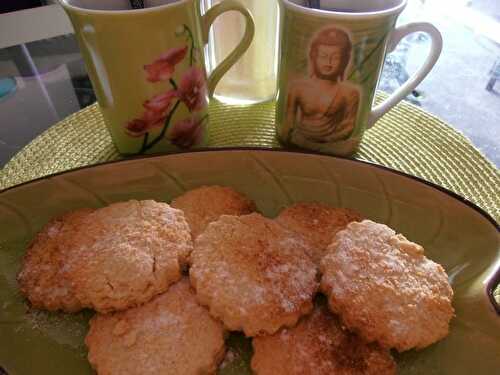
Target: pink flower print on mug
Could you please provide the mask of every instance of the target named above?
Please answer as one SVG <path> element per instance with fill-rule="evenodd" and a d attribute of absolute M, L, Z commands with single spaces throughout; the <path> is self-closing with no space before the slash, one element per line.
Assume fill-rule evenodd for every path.
<path fill-rule="evenodd" d="M 152 83 L 169 80 L 173 75 L 175 71 L 175 66 L 181 62 L 185 57 L 188 51 L 188 46 L 173 48 L 163 54 L 155 61 L 151 64 L 143 66 L 147 73 L 147 80 Z"/>
<path fill-rule="evenodd" d="M 201 118 L 201 119 L 194 117 L 182 120 L 176 123 L 172 128 L 170 133 L 168 137 L 171 142 L 181 148 L 190 148 L 200 143 L 202 140 L 204 128 L 204 123 L 208 116 Z"/>
<path fill-rule="evenodd" d="M 179 88 L 179 96 L 191 112 L 203 110 L 207 105 L 207 96 L 206 81 L 202 70 L 196 67 L 192 67 L 183 74 Z"/>

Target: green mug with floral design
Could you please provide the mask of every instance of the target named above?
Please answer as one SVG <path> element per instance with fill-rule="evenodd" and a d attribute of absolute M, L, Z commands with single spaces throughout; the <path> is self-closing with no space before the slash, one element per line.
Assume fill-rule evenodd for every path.
<path fill-rule="evenodd" d="M 226 0 L 212 7 L 202 16 L 199 0 L 181 0 L 143 9 L 122 9 L 116 1 L 118 9 L 111 7 L 115 3 L 90 0 L 60 0 L 73 25 L 78 42 L 106 124 L 115 145 L 121 154 L 139 154 L 177 151 L 206 145 L 207 140 L 208 112 L 208 100 L 212 95 L 219 80 L 250 46 L 254 34 L 254 24 L 250 12 L 236 0 Z M 204 58 L 204 46 L 208 41 L 210 27 L 218 16 L 229 11 L 237 11 L 245 17 L 246 30 L 243 38 L 235 50 L 208 75 Z"/>

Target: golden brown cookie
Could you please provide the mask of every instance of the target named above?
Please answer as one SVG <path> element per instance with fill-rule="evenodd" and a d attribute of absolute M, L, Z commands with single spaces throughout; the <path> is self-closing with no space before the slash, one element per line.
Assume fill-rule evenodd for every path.
<path fill-rule="evenodd" d="M 228 330 L 243 330 L 248 337 L 263 333 L 274 334 L 281 326 L 294 326 L 301 315 L 308 313 L 312 308 L 312 299 L 318 287 L 316 266 L 307 254 L 309 249 L 302 238 L 273 221 L 258 214 L 251 214 L 243 216 L 222 216 L 218 221 L 210 223 L 207 228 L 195 241 L 195 248 L 191 256 L 190 278 L 193 286 L 196 290 L 198 299 L 203 305 L 208 306 L 212 315 L 222 320 Z"/>
<path fill-rule="evenodd" d="M 249 214 L 255 211 L 255 203 L 242 194 L 228 187 L 214 186 L 204 186 L 189 191 L 172 201 L 172 207 L 180 209 L 184 212 L 192 232 L 193 238 L 195 238 L 204 231 L 206 227 L 210 222 L 215 221 L 222 215 L 232 215 L 236 216 Z"/>
<path fill-rule="evenodd" d="M 283 210 L 276 219 L 277 222 L 294 231 L 300 234 L 310 243 L 313 250 L 312 256 L 314 261 L 318 264 L 325 253 L 327 248 L 332 242 L 335 235 L 338 231 L 344 229 L 351 221 L 360 221 L 364 218 L 354 210 L 342 208 L 337 208 L 319 203 L 297 203 Z"/>
<path fill-rule="evenodd" d="M 297 326 L 292 328 L 285 328 L 272 336 L 260 336 L 253 339 L 254 354 L 251 364 L 256 375 L 328 375 L 332 374 L 347 375 L 388 375 L 396 373 L 396 365 L 389 351 L 375 344 L 367 344 L 358 337 L 342 328 L 338 318 L 329 312 L 326 306 L 317 306 L 310 316 L 302 318 Z"/>
<path fill-rule="evenodd" d="M 224 333 L 222 324 L 211 317 L 206 309 L 198 304 L 190 287 L 188 278 L 184 278 L 169 288 L 167 292 L 155 297 L 149 302 L 141 306 L 124 311 L 105 315 L 98 314 L 90 321 L 90 329 L 85 341 L 89 350 L 88 359 L 99 375 L 131 374 L 152 375 L 176 375 L 181 374 L 186 375 L 211 374 L 215 373 L 216 367 L 224 356 Z"/>
<path fill-rule="evenodd" d="M 321 290 L 328 296 L 330 308 L 341 317 L 343 324 L 348 328 L 356 332 L 367 341 L 378 341 L 382 346 L 403 351 L 414 348 L 421 349 L 443 338 L 448 334 L 449 324 L 454 312 L 451 302 L 453 293 L 444 270 L 441 266 L 426 258 L 422 247 L 410 241 L 385 225 L 366 220 L 360 223 L 351 223 L 345 230 L 338 232 L 334 242 L 321 262 L 322 277 Z"/>
<path fill-rule="evenodd" d="M 83 229 L 76 233 L 72 250 L 68 255 L 67 274 L 77 297 L 84 306 L 93 308 L 102 313 L 126 309 L 147 302 L 154 296 L 167 290 L 170 285 L 180 279 L 182 270 L 192 249 L 192 243 L 190 231 L 182 211 L 172 208 L 168 204 L 151 201 L 133 201 L 118 203 L 97 210 L 87 216 L 82 224 Z"/>
<path fill-rule="evenodd" d="M 81 303 L 75 296 L 70 283 L 63 272 L 63 268 L 68 250 L 72 243 L 72 239 L 76 230 L 80 227 L 85 217 L 91 213 L 92 209 L 81 209 L 63 215 L 52 220 L 38 233 L 29 246 L 23 259 L 22 267 L 18 275 L 18 281 L 22 294 L 26 296 L 33 307 L 52 311 L 61 310 L 68 312 L 75 312 L 82 309 Z"/>

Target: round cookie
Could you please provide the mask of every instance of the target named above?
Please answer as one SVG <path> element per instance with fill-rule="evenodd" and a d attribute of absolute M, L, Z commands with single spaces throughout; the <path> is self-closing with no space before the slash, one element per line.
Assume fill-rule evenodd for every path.
<path fill-rule="evenodd" d="M 169 288 L 167 292 L 157 296 L 144 305 L 121 312 L 104 315 L 97 314 L 90 322 L 90 329 L 85 341 L 89 351 L 88 358 L 94 369 L 101 375 L 128 374 L 154 375 L 159 374 L 166 375 L 215 374 L 216 367 L 224 355 L 224 333 L 222 324 L 211 317 L 206 309 L 198 304 L 190 287 L 188 278 L 184 278 Z"/>
<path fill-rule="evenodd" d="M 74 239 L 75 245 L 68 255 L 67 274 L 77 297 L 86 307 L 90 307 L 102 313 L 126 309 L 147 302 L 154 296 L 165 291 L 173 283 L 179 280 L 192 248 L 192 242 L 189 228 L 182 211 L 171 208 L 168 204 L 151 201 L 133 201 L 117 203 L 97 210 L 87 216 L 83 224 L 84 230 L 79 231 Z"/>
<path fill-rule="evenodd" d="M 297 203 L 283 210 L 276 219 L 277 222 L 301 235 L 310 243 L 313 250 L 312 256 L 314 261 L 319 264 L 326 251 L 326 249 L 332 242 L 337 232 L 345 228 L 350 222 L 363 220 L 362 216 L 354 210 L 343 208 L 337 208 L 319 203 Z"/>
<path fill-rule="evenodd" d="M 318 287 L 316 266 L 307 254 L 308 250 L 306 243 L 297 235 L 273 221 L 258 214 L 251 214 L 243 216 L 222 216 L 218 221 L 210 223 L 205 231 L 197 238 L 191 258 L 190 278 L 200 303 L 209 307 L 211 314 L 222 321 L 229 330 L 243 330 L 248 337 L 264 333 L 272 334 L 281 327 L 295 325 L 300 317 L 312 310 L 312 299 Z"/>
<path fill-rule="evenodd" d="M 195 238 L 202 233 L 210 222 L 215 221 L 222 215 L 231 215 L 238 216 L 252 213 L 256 210 L 255 203 L 242 194 L 228 187 L 214 186 L 202 186 L 202 187 L 191 190 L 172 201 L 172 207 L 182 210 L 191 229 L 193 238 Z"/>
<path fill-rule="evenodd" d="M 317 306 L 310 315 L 301 319 L 297 326 L 290 328 L 285 328 L 272 336 L 260 336 L 253 339 L 254 354 L 251 364 L 255 375 L 327 375 L 333 374 L 346 375 L 391 375 L 396 373 L 396 365 L 388 350 L 382 348 L 376 344 L 367 344 L 354 334 L 348 332 L 342 328 L 338 318 L 331 314 L 325 306 Z"/>
<path fill-rule="evenodd" d="M 442 267 L 424 256 L 424 250 L 421 246 L 411 242 L 385 225 L 366 220 L 360 223 L 351 223 L 345 230 L 338 232 L 335 241 L 329 248 L 321 263 L 322 278 L 321 289 L 328 296 L 330 308 L 341 317 L 343 324 L 348 328 L 356 332 L 367 341 L 378 341 L 382 346 L 403 351 L 414 348 L 421 349 L 443 338 L 448 334 L 449 324 L 454 312 L 451 302 L 453 294 L 446 274 Z"/>
<path fill-rule="evenodd" d="M 76 312 L 83 308 L 80 302 L 76 297 L 70 284 L 63 271 L 63 267 L 68 250 L 72 246 L 74 233 L 80 228 L 85 217 L 91 213 L 92 209 L 81 209 L 63 215 L 54 219 L 47 223 L 31 242 L 22 261 L 22 266 L 17 278 L 21 293 L 27 297 L 33 307 L 53 311 L 60 310 L 68 312 Z"/>

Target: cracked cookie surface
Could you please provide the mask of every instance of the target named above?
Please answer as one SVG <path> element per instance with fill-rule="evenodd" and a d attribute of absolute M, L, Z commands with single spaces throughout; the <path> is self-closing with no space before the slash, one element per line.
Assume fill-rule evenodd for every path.
<path fill-rule="evenodd" d="M 104 315 L 98 314 L 90 321 L 90 329 L 85 341 L 89 349 L 88 359 L 99 375 L 139 374 L 146 375 L 181 375 L 214 374 L 218 364 L 224 356 L 224 332 L 222 324 L 211 317 L 206 309 L 198 304 L 190 287 L 188 278 L 184 278 L 169 288 L 167 292 L 155 297 L 144 305 L 124 311 Z"/>
<path fill-rule="evenodd" d="M 26 296 L 33 307 L 53 311 L 60 310 L 68 312 L 75 312 L 83 309 L 82 305 L 75 295 L 71 284 L 67 278 L 63 269 L 68 252 L 73 243 L 73 237 L 76 230 L 80 228 L 85 217 L 91 213 L 93 209 L 80 209 L 65 214 L 55 218 L 46 224 L 31 242 L 23 259 L 22 266 L 17 278 L 22 294 Z"/>
<path fill-rule="evenodd" d="M 173 283 L 180 279 L 182 270 L 192 249 L 192 243 L 190 231 L 182 211 L 172 208 L 168 204 L 151 201 L 133 201 L 117 203 L 97 210 L 87 216 L 81 224 L 82 228 L 75 233 L 73 240 L 74 244 L 68 256 L 67 274 L 76 296 L 85 307 L 90 307 L 101 313 L 126 309 L 146 302 L 156 295 L 163 292 Z"/>
<path fill-rule="evenodd" d="M 253 339 L 254 355 L 251 362 L 254 373 L 258 375 L 327 375 L 331 374 L 344 375 L 396 375 L 396 365 L 389 351 L 375 344 L 368 344 L 354 334 L 347 331 L 342 327 L 337 317 L 330 313 L 326 305 L 316 307 L 311 314 L 301 319 L 297 326 L 283 329 L 271 336 L 260 336 Z"/>
<path fill-rule="evenodd" d="M 448 334 L 450 321 L 455 313 L 451 303 L 453 294 L 447 275 L 442 266 L 425 257 L 423 247 L 408 240 L 385 225 L 366 220 L 360 223 L 350 223 L 345 230 L 339 232 L 321 263 L 322 278 L 321 289 L 328 297 L 330 309 L 339 315 L 344 325 L 349 329 L 357 333 L 367 341 L 376 341 L 386 348 L 394 348 L 400 351 L 423 348 L 443 338 Z"/>
<path fill-rule="evenodd" d="M 279 215 L 275 220 L 282 225 L 289 229 L 294 231 L 303 236 L 305 240 L 309 242 L 312 250 L 312 258 L 318 265 L 325 253 L 327 248 L 332 242 L 337 232 L 345 228 L 350 222 L 363 220 L 361 214 L 351 209 L 334 207 L 321 203 L 307 203 L 297 203 L 282 210 Z"/>
<path fill-rule="evenodd" d="M 171 202 L 172 207 L 179 209 L 183 211 L 190 226 L 194 240 L 205 230 L 209 223 L 215 221 L 222 215 L 231 215 L 238 216 L 253 213 L 256 209 L 255 203 L 242 194 L 229 187 L 215 186 L 204 186 L 188 191 Z"/>
<path fill-rule="evenodd" d="M 264 333 L 273 333 L 283 326 L 293 326 L 301 316 L 308 313 L 313 308 L 312 299 L 318 287 L 316 266 L 309 257 L 307 245 L 301 237 L 270 219 L 266 218 L 259 214 L 251 214 L 243 216 L 224 216 L 209 225 L 203 234 L 197 238 L 191 258 L 190 280 L 196 291 L 198 300 L 204 305 L 209 307 L 211 315 L 222 320 L 228 330 L 242 330 L 248 337 Z"/>

